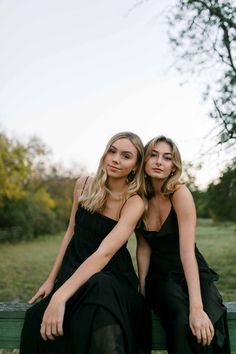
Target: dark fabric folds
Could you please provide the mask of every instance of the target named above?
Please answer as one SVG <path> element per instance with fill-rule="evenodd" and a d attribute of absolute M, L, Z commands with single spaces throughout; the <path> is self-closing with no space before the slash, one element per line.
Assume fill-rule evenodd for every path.
<path fill-rule="evenodd" d="M 227 323 L 227 312 L 219 292 L 215 285 L 215 281 L 219 278 L 218 274 L 211 269 L 195 244 L 195 254 L 198 265 L 202 299 L 204 310 L 207 313 L 213 324 L 215 329 L 215 335 L 210 346 L 203 346 L 197 343 L 196 339 L 193 335 L 189 326 L 189 301 L 187 285 L 180 257 L 179 246 L 179 234 L 177 218 L 173 205 L 170 213 L 159 231 L 146 231 L 142 224 L 140 231 L 151 247 L 152 251 L 149 269 L 146 281 L 146 293 L 147 301 L 155 313 L 160 316 L 163 326 L 166 330 L 168 354 L 230 354 L 230 350 L 229 337 Z"/>
<path fill-rule="evenodd" d="M 140 322 L 145 312 L 141 296 L 138 292 L 138 280 L 132 264 L 131 257 L 125 245 L 118 251 L 103 270 L 95 274 L 67 301 L 63 325 L 64 336 L 56 337 L 54 341 L 43 341 L 40 335 L 40 325 L 45 310 L 53 293 L 68 279 L 84 260 L 96 250 L 101 242 L 118 222 L 98 213 L 91 213 L 81 206 L 79 206 L 76 216 L 75 232 L 67 248 L 56 283 L 51 295 L 34 305 L 27 311 L 22 332 L 20 354 L 138 354 L 147 348 L 144 338 L 149 338 L 144 334 L 143 341 L 139 341 L 141 327 Z"/>

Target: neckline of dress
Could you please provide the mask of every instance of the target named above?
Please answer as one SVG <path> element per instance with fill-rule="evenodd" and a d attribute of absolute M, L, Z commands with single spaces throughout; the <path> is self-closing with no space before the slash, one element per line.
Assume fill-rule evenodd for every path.
<path fill-rule="evenodd" d="M 114 219 L 104 214 L 97 212 L 93 213 L 95 214 L 111 221 L 117 223 L 119 220 Z M 82 210 L 86 210 L 84 211 L 91 213 L 81 204 L 78 205 L 82 208 L 84 209 Z"/>
<path fill-rule="evenodd" d="M 96 214 L 107 219 L 117 223 L 119 220 L 114 219 L 108 216 L 98 212 L 96 212 Z"/>
<path fill-rule="evenodd" d="M 160 230 L 144 230 L 147 232 L 154 232 L 159 233 L 162 229 L 167 221 L 172 211 L 173 207 L 173 205 L 171 205 L 171 207 L 167 215 L 167 216 L 162 224 L 159 229 Z"/>

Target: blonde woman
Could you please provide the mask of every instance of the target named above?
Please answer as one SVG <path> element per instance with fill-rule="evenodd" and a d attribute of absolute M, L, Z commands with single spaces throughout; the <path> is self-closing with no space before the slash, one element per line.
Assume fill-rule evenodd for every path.
<path fill-rule="evenodd" d="M 136 134 L 129 132 L 121 132 L 111 138 L 100 161 L 97 173 L 94 178 L 81 178 L 76 182 L 72 209 L 68 227 L 51 271 L 47 279 L 30 301 L 31 304 L 40 298 L 44 298 L 27 311 L 22 332 L 20 354 L 133 354 L 138 353 L 137 344 L 135 338 L 137 334 L 140 305 L 138 293 L 138 280 L 135 273 L 130 255 L 126 247 L 128 241 L 144 211 L 144 203 L 142 198 L 143 180 L 142 166 L 143 162 L 143 146 L 141 140 Z"/>
<path fill-rule="evenodd" d="M 193 199 L 189 190 L 185 185 L 180 183 L 180 178 L 182 170 L 181 156 L 175 143 L 171 139 L 161 136 L 152 139 L 145 147 L 144 169 L 146 176 L 146 194 L 148 201 L 148 210 L 137 233 L 137 258 L 141 292 L 146 298 L 154 312 L 160 316 L 167 335 L 167 346 L 169 354 L 191 354 L 196 353 L 226 354 L 230 353 L 226 314 L 226 309 L 222 303 L 222 299 L 213 282 L 218 279 L 218 275 L 210 268 L 196 246 L 195 241 L 196 213 Z"/>

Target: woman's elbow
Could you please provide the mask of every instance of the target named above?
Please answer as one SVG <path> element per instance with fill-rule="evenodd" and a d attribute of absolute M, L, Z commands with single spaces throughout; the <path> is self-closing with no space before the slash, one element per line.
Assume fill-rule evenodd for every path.
<path fill-rule="evenodd" d="M 101 248 L 99 247 L 96 252 L 96 255 L 101 262 L 101 263 L 106 265 L 110 260 L 113 256 L 115 252 L 112 251 L 112 250 L 104 248 Z"/>

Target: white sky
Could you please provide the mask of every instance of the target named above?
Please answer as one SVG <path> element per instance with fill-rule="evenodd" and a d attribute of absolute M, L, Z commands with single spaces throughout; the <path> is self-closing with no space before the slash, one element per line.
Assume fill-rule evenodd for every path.
<path fill-rule="evenodd" d="M 165 134 L 175 140 L 185 161 L 199 162 L 201 154 L 213 143 L 206 138 L 214 123 L 207 115 L 210 106 L 203 104 L 201 96 L 202 88 L 194 79 L 180 87 L 181 77 L 173 68 L 174 59 L 168 44 L 166 21 L 165 16 L 170 6 L 176 0 L 145 0 L 142 6 L 132 8 L 139 0 L 0 0 L 0 127 L 10 136 L 24 140 L 34 135 L 38 136 L 52 151 L 51 159 L 68 167 L 82 165 L 91 172 L 95 171 L 100 157 L 109 138 L 119 131 L 130 130 L 139 134 L 145 144 L 153 136 Z M 204 186 L 218 175 L 223 163 L 208 156 L 197 178 L 199 185 Z"/>

